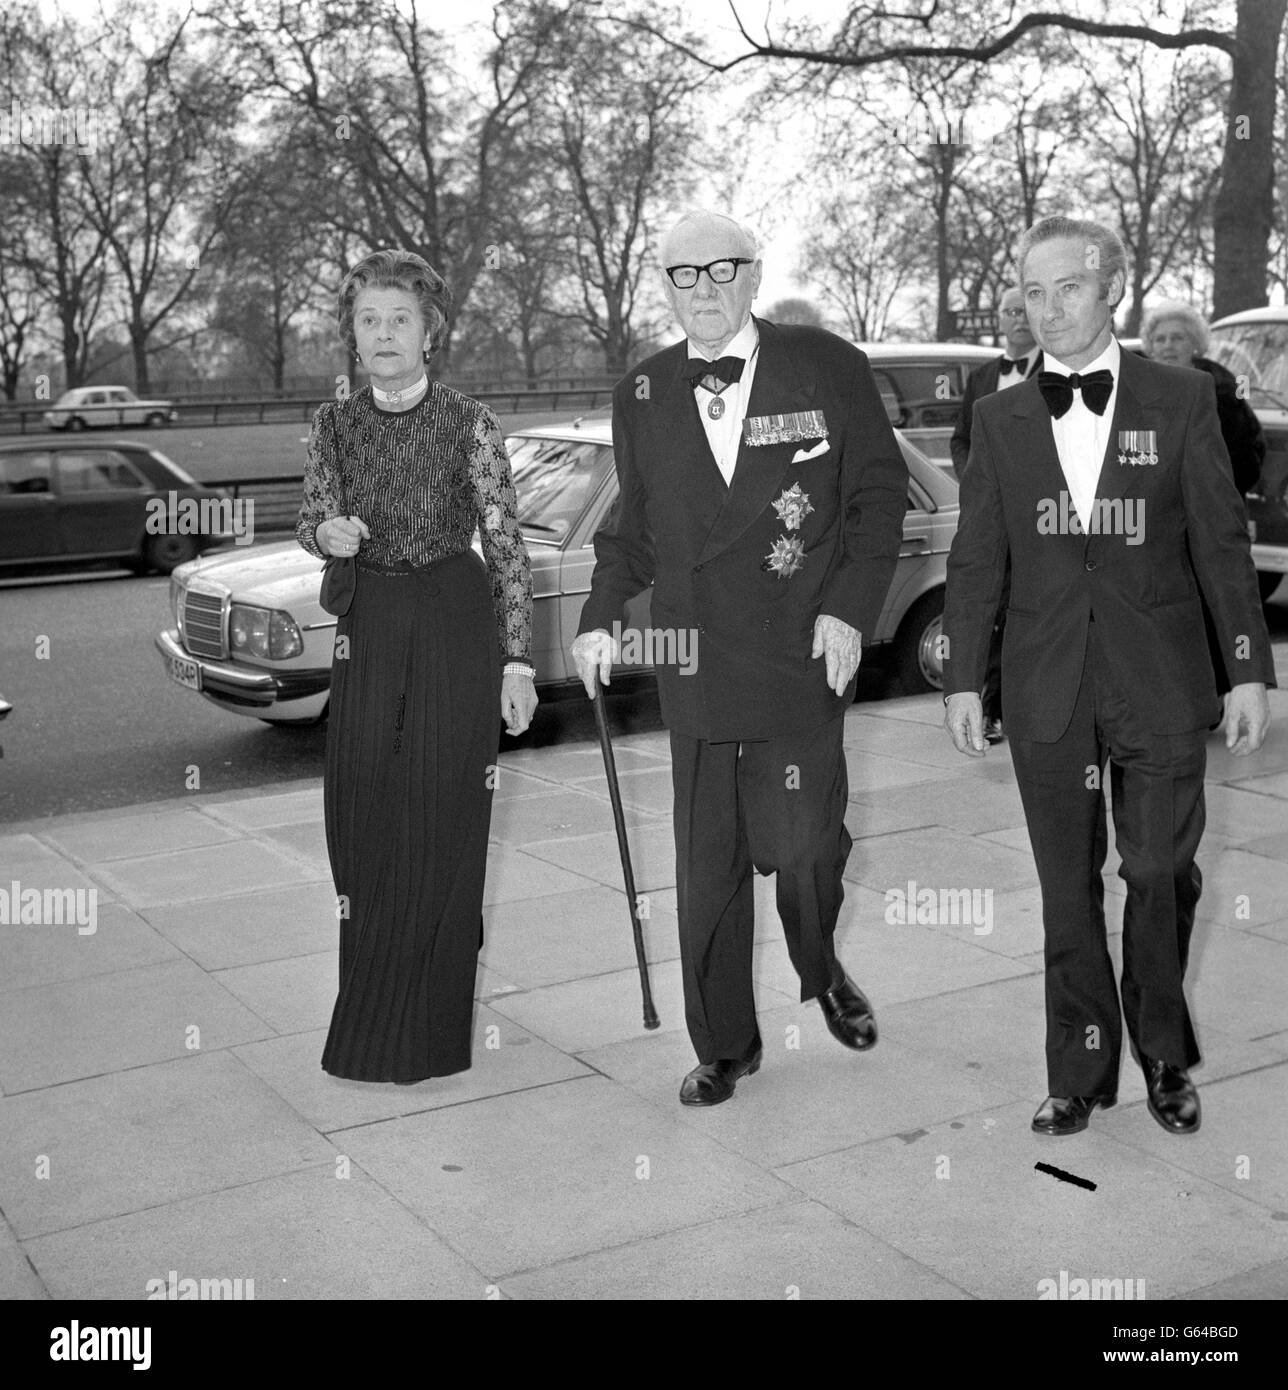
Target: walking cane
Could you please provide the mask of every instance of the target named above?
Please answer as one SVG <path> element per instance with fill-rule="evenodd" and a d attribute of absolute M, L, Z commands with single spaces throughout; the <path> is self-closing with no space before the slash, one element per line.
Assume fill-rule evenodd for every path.
<path fill-rule="evenodd" d="M 637 910 L 637 897 L 615 763 L 607 721 L 604 697 L 605 689 L 597 672 L 595 695 L 592 700 L 613 813 L 631 922 L 643 1001 L 643 1022 L 646 1029 L 658 1029 L 659 1023 L 652 996 L 641 925 Z"/>

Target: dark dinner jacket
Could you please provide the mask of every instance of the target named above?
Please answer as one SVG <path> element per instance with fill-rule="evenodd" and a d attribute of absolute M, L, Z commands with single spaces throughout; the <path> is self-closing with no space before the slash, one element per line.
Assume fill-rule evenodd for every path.
<path fill-rule="evenodd" d="M 907 505 L 907 470 L 864 353 L 833 334 L 808 326 L 780 326 L 758 319 L 759 351 L 746 419 L 816 411 L 825 419 L 826 447 L 804 462 L 792 462 L 798 452 L 819 447 L 822 437 L 752 446 L 743 435 L 731 486 L 726 485 L 707 442 L 694 389 L 682 376 L 689 355 L 684 339 L 641 363 L 618 384 L 613 398 L 613 436 L 620 493 L 612 515 L 595 537 L 596 566 L 578 630 L 613 629 L 627 601 L 652 583 L 651 622 L 654 629 L 689 630 L 696 642 L 697 670 L 686 675 L 673 664 L 658 664 L 661 715 L 670 729 L 711 741 L 768 738 L 815 727 L 842 713 L 853 697 L 853 681 L 841 697 L 827 687 L 825 658 L 810 659 L 815 617 L 829 613 L 871 637 L 893 578 Z M 788 579 L 765 566 L 770 550 L 781 536 L 799 536 L 805 548 L 804 565 Z M 773 504 L 797 484 L 813 509 L 796 532 L 785 527 Z"/>
<path fill-rule="evenodd" d="M 948 693 L 978 691 L 983 681 L 990 633 L 1009 555 L 1012 583 L 1002 660 L 1007 730 L 1016 737 L 1051 743 L 1068 728 L 1081 678 L 1091 617 L 1116 680 L 1153 734 L 1183 733 L 1211 725 L 1220 714 L 1199 594 L 1206 600 L 1231 681 L 1275 683 L 1272 655 L 1250 551 L 1242 500 L 1234 486 L 1219 427 L 1212 379 L 1200 371 L 1164 366 L 1123 351 L 1113 420 L 1097 488 L 1097 499 L 1142 502 L 1143 543 L 1132 545 L 1123 534 L 1040 534 L 1038 509 L 1067 493 L 1049 413 L 1035 379 L 977 402 L 969 462 L 961 488 L 961 517 L 949 560 L 944 628 L 948 643 L 945 676 Z M 1123 431 L 1154 431 L 1158 462 L 1120 462 Z"/>
<path fill-rule="evenodd" d="M 957 422 L 950 440 L 950 451 L 955 475 L 960 483 L 969 454 L 971 438 L 972 414 L 975 403 L 979 398 L 998 392 L 1002 354 L 969 372 Z M 1034 377 L 1042 367 L 1043 355 L 1039 349 L 1031 365 L 1028 377 Z"/>

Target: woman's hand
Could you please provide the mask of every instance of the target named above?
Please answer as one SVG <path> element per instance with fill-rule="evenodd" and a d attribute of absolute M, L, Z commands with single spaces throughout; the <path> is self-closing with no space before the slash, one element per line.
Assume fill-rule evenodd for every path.
<path fill-rule="evenodd" d="M 501 702 L 501 714 L 508 734 L 515 737 L 527 730 L 538 703 L 538 698 L 532 677 L 528 675 L 508 674 L 502 677 Z"/>
<path fill-rule="evenodd" d="M 370 539 L 370 530 L 359 516 L 341 516 L 326 520 L 318 525 L 315 531 L 315 538 L 319 548 L 326 554 L 341 557 L 351 557 L 356 554 L 363 539 Z"/>

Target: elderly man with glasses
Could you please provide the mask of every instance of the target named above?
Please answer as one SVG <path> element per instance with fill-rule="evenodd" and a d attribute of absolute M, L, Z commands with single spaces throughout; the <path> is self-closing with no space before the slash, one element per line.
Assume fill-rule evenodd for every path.
<path fill-rule="evenodd" d="M 597 562 L 572 655 L 590 697 L 611 672 L 624 603 L 652 583 L 652 624 L 689 638 L 669 648 L 697 652 L 697 662 L 657 665 L 662 713 L 671 735 L 680 943 L 687 1023 L 698 1064 L 681 1083 L 680 1102 L 704 1107 L 728 1100 L 738 1079 L 759 1069 L 763 1051 L 753 996 L 753 872 L 777 874 L 777 906 L 804 1000 L 817 998 L 832 1036 L 856 1051 L 876 1044 L 871 1005 L 838 962 L 832 941 L 843 897 L 842 874 L 852 842 L 844 824 L 848 787 L 842 736 L 844 712 L 853 698 L 863 635 L 874 628 L 895 571 L 907 501 L 907 471 L 863 352 L 817 327 L 774 325 L 750 314 L 763 269 L 751 233 L 724 215 L 691 212 L 674 226 L 663 242 L 664 289 L 687 338 L 637 365 L 614 391 L 613 434 L 621 496 L 595 540 Z"/>

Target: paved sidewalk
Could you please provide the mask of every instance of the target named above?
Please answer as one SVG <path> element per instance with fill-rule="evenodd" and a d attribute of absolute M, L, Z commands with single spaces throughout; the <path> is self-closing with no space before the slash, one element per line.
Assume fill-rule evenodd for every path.
<path fill-rule="evenodd" d="M 1277 722 L 1260 756 L 1236 761 L 1211 742 L 1203 892 L 1188 981 L 1206 1062 L 1196 1071 L 1205 1111 L 1199 1136 L 1169 1137 L 1147 1115 L 1139 1073 L 1125 1062 L 1119 1104 L 1070 1141 L 1040 1141 L 1027 1126 L 1044 1093 L 1040 901 L 1006 745 L 971 763 L 948 745 L 938 697 L 856 706 L 846 718 L 853 836 L 838 951 L 877 1008 L 881 1045 L 859 1056 L 833 1042 L 815 1005 L 799 1003 L 769 880 L 758 880 L 757 988 L 766 1062 L 716 1110 L 682 1109 L 676 1090 L 693 1059 L 683 1024 L 676 927 L 667 736 L 649 733 L 616 740 L 662 1030 L 644 1032 L 616 847 L 598 748 L 586 745 L 506 754 L 495 806 L 473 1070 L 411 1087 L 336 1081 L 318 1065 L 335 990 L 337 936 L 318 781 L 7 827 L 0 837 L 0 887 L 97 890 L 96 931 L 65 925 L 0 925 L 0 1295 L 10 1298 L 144 1298 L 151 1280 L 252 1280 L 255 1299 L 481 1297 L 1037 1298 L 1042 1279 L 1124 1279 L 1146 1298 L 1284 1298 L 1288 1289 L 1288 694 L 1270 692 Z M 971 921 L 888 921 L 886 892 L 977 889 Z M 1039 1160 L 1094 1183 L 1094 1192 L 1034 1169 Z M 1107 903 L 1119 923 L 1123 899 L 1113 878 Z"/>

